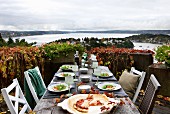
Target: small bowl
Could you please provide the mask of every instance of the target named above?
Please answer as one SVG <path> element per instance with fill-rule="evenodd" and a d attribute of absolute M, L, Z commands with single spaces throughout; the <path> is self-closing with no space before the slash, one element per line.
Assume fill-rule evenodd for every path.
<path fill-rule="evenodd" d="M 85 74 L 87 74 L 88 70 L 88 68 L 81 68 L 79 69 L 80 73 Z"/>
<path fill-rule="evenodd" d="M 80 78 L 82 82 L 88 83 L 90 80 L 90 76 L 81 76 Z"/>
<path fill-rule="evenodd" d="M 78 92 L 81 93 L 90 93 L 91 87 L 90 85 L 80 85 L 78 88 Z"/>
<path fill-rule="evenodd" d="M 88 64 L 83 65 L 87 68 L 88 68 Z"/>

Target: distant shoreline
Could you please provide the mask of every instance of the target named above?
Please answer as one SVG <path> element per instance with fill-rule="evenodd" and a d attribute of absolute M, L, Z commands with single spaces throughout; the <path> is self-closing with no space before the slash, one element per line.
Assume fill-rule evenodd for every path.
<path fill-rule="evenodd" d="M 62 34 L 77 33 L 87 33 L 91 34 L 89 33 L 102 34 L 100 33 L 105 34 L 163 34 L 167 35 L 170 34 L 170 30 L 103 30 L 99 31 L 97 30 L 89 31 L 91 30 L 83 31 L 79 30 L 73 31 L 56 31 L 58 30 L 54 31 L 14 31 L 0 30 L 0 34 L 1 33 L 3 38 L 16 37 L 30 36 L 35 35 L 41 35 L 56 34 Z"/>

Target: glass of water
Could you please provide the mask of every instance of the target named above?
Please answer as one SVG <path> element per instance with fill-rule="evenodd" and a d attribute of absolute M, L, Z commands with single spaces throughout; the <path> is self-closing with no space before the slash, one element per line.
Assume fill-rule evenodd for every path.
<path fill-rule="evenodd" d="M 101 69 L 99 68 L 95 68 L 94 71 L 94 75 L 98 76 L 97 77 L 97 80 L 96 85 L 98 85 L 98 79 L 101 74 Z"/>
<path fill-rule="evenodd" d="M 93 61 L 92 64 L 92 68 L 96 69 L 98 66 L 98 62 L 97 61 Z"/>
<path fill-rule="evenodd" d="M 78 78 L 77 80 L 76 76 L 78 72 L 78 65 L 72 65 L 72 71 L 74 72 L 75 76 L 74 81 L 78 81 Z"/>
<path fill-rule="evenodd" d="M 65 78 L 65 82 L 68 86 L 69 94 L 68 92 L 67 96 L 71 96 L 72 95 L 70 91 L 71 84 L 75 83 L 74 82 L 73 76 L 66 76 Z"/>

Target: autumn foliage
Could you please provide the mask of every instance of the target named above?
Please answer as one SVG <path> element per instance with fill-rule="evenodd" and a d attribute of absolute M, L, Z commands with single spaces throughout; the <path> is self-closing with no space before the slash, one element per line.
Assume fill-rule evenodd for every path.
<path fill-rule="evenodd" d="M 134 64 L 134 60 L 132 54 L 137 53 L 149 53 L 154 54 L 154 52 L 150 50 L 139 50 L 127 48 L 117 48 L 113 46 L 114 47 L 110 47 L 104 48 L 106 47 L 100 47 L 99 49 L 99 47 L 91 49 L 90 53 L 93 54 L 95 54 L 98 62 L 100 66 L 101 65 L 108 66 L 110 70 L 114 73 L 115 76 L 117 76 L 121 74 L 122 70 L 126 69 L 130 69 L 133 64 Z"/>

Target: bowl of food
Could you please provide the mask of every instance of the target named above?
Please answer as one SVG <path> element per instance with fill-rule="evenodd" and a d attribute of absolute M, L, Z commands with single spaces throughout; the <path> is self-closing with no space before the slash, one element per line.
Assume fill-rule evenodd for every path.
<path fill-rule="evenodd" d="M 76 75 L 72 72 L 59 72 L 61 73 L 56 73 L 55 76 L 62 78 L 64 78 L 68 76 L 74 76 Z"/>
<path fill-rule="evenodd" d="M 97 76 L 103 78 L 108 78 L 113 76 L 114 75 L 110 72 L 101 72 L 100 74 L 94 73 L 92 74 L 95 76 Z"/>
<path fill-rule="evenodd" d="M 67 91 L 68 89 L 68 85 L 65 83 L 55 83 L 50 85 L 49 85 L 47 89 L 52 92 L 58 92 Z"/>

